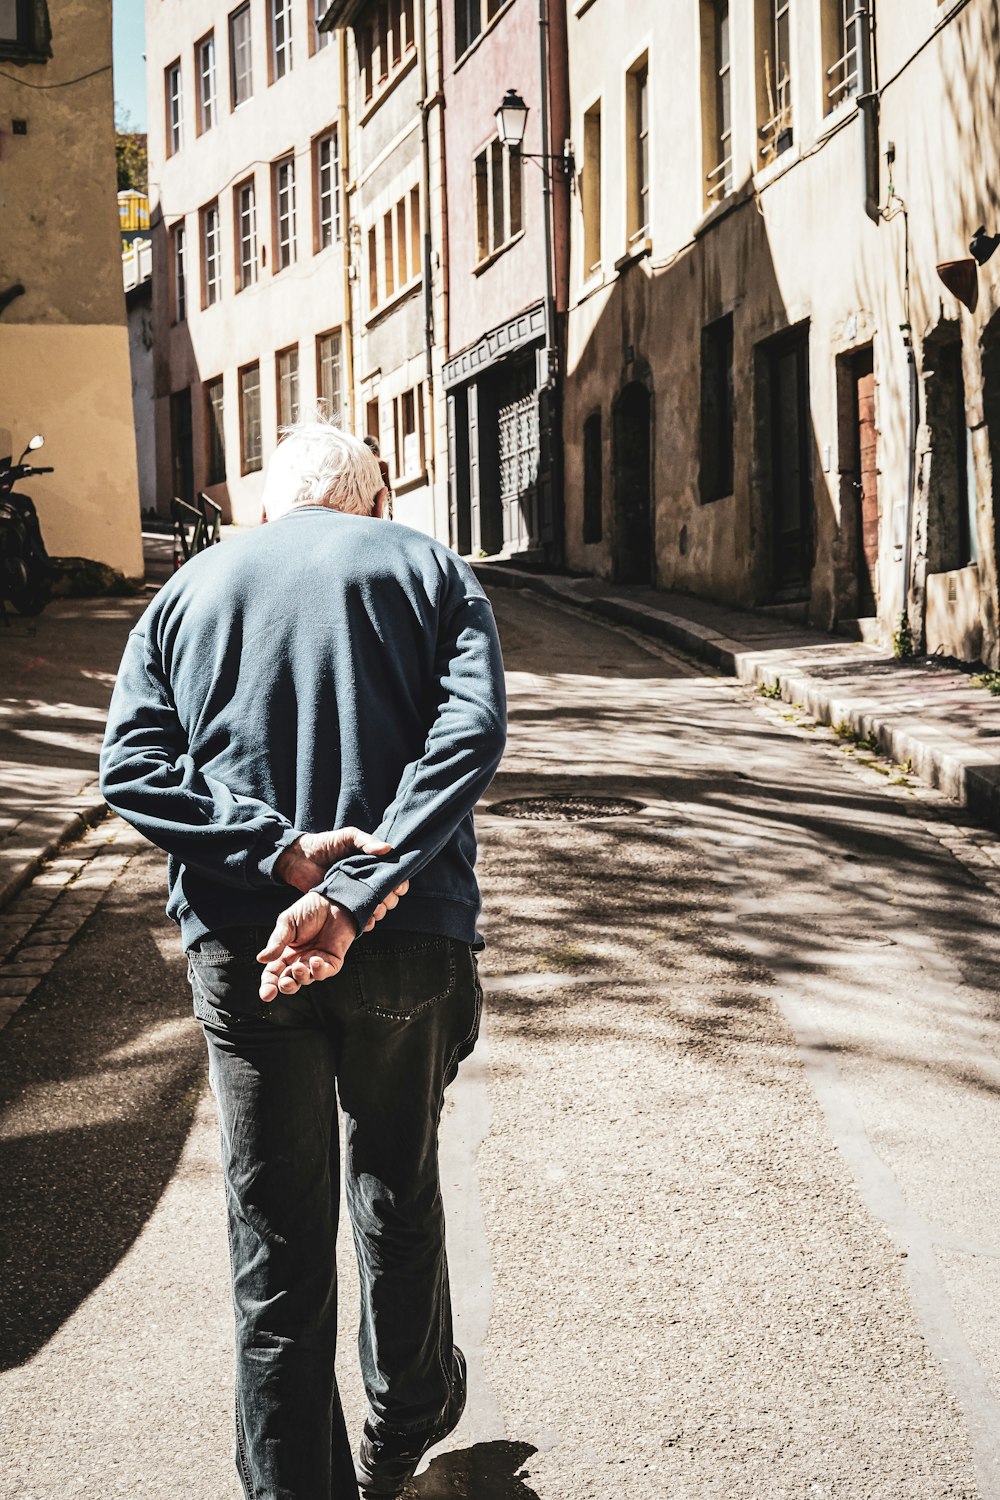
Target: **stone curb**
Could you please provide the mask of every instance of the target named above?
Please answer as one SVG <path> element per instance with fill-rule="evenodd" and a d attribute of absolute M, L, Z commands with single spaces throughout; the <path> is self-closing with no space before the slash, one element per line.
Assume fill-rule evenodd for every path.
<path fill-rule="evenodd" d="M 995 829 L 1000 830 L 1000 764 L 996 752 L 951 739 L 936 726 L 880 710 L 876 701 L 844 697 L 842 685 L 832 689 L 795 663 L 796 648 L 776 637 L 770 647 L 758 641 L 752 647 L 717 633 L 712 628 L 642 603 L 617 598 L 583 595 L 571 579 L 537 575 L 505 565 L 472 564 L 481 584 L 530 590 L 645 633 L 678 648 L 749 685 L 779 685 L 783 701 L 800 705 L 815 719 L 830 726 L 845 723 L 862 738 L 872 737 L 882 752 L 901 765 L 909 759 L 917 775 Z M 783 649 L 792 660 L 782 664 L 778 655 Z"/>
<path fill-rule="evenodd" d="M 6 860 L 0 853 L 0 911 L 4 910 L 17 895 L 38 873 L 44 862 L 56 854 L 61 846 L 78 838 L 88 829 L 100 822 L 108 813 L 107 805 L 96 790 L 92 793 L 85 792 L 72 810 L 67 809 L 61 822 L 50 822 L 35 818 L 26 818 L 18 828 L 27 828 L 25 842 L 29 845 L 20 861 Z M 33 822 L 37 828 L 37 835 L 33 835 L 29 828 Z"/>

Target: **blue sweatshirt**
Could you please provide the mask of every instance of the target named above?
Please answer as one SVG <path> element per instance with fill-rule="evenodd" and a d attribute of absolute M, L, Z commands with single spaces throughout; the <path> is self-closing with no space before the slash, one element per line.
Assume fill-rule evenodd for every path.
<path fill-rule="evenodd" d="M 221 927 L 271 923 L 299 894 L 273 874 L 278 854 L 300 834 L 354 825 L 393 844 L 389 856 L 352 855 L 330 868 L 318 889 L 364 924 L 393 886 L 408 878 L 411 890 L 382 924 L 475 942 L 479 902 L 473 808 L 493 777 L 505 744 L 505 696 L 501 654 L 491 607 L 471 571 L 448 547 L 392 521 L 357 517 L 311 505 L 194 557 L 160 590 L 130 636 L 114 690 L 101 760 L 101 791 L 111 807 L 168 855 L 169 915 L 180 923 L 184 944 Z"/>

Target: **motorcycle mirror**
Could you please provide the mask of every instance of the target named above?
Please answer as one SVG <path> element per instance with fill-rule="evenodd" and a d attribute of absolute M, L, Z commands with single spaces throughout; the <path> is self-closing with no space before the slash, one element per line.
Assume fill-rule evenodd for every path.
<path fill-rule="evenodd" d="M 36 434 L 30 440 L 26 451 L 35 451 L 41 448 L 44 444 L 45 440 L 43 434 Z"/>

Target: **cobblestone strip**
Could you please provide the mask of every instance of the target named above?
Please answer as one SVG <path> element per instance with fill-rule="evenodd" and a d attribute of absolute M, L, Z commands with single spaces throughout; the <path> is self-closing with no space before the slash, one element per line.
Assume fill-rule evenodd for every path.
<path fill-rule="evenodd" d="M 122 821 L 114 819 L 97 825 L 55 857 L 47 861 L 39 873 L 0 913 L 0 1031 L 8 1022 L 73 941 L 106 892 L 123 871 L 135 853 L 134 836 Z"/>

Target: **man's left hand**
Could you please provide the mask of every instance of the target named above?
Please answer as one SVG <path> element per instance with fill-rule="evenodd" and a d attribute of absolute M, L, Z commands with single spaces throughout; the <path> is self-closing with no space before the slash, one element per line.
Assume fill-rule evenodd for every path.
<path fill-rule="evenodd" d="M 391 851 L 392 846 L 359 829 L 351 826 L 319 833 L 304 833 L 282 851 L 275 863 L 274 872 L 278 878 L 301 892 L 308 892 L 321 882 L 333 864 L 353 853 L 363 853 L 376 856 L 383 856 Z"/>

